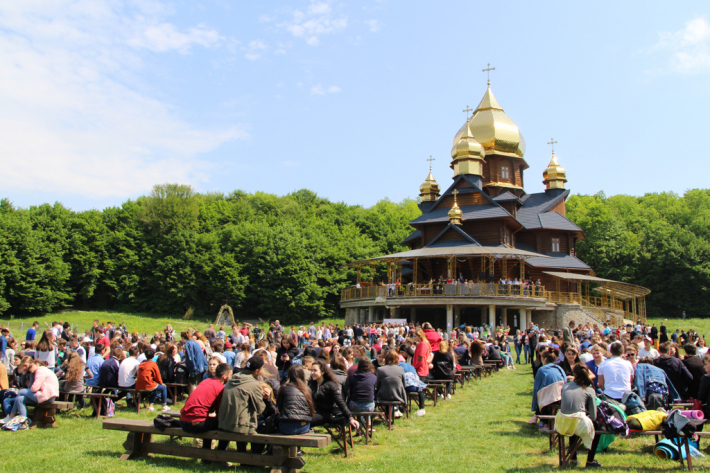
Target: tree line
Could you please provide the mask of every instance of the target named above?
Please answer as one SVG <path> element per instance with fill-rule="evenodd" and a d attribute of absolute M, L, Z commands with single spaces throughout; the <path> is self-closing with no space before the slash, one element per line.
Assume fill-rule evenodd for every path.
<path fill-rule="evenodd" d="M 281 318 L 304 320 L 338 316 L 340 291 L 356 277 L 353 269 L 344 267 L 348 262 L 402 250 L 400 243 L 410 232 L 407 223 L 420 215 L 416 202 L 408 199 L 398 204 L 385 199 L 369 208 L 328 201 L 305 189 L 281 197 L 265 193 L 197 194 L 187 185 L 166 184 L 155 186 L 149 195 L 125 202 L 121 207 L 75 212 L 58 203 L 16 209 L 8 199 L 0 200 L 0 314 L 19 314 L 53 310 L 68 306 L 90 309 L 116 309 L 135 312 L 153 312 L 181 316 L 191 308 L 196 316 L 215 313 L 224 301 L 239 309 L 240 319 Z"/>
<path fill-rule="evenodd" d="M 368 208 L 329 201 L 306 189 L 281 196 L 243 192 L 199 194 L 183 184 L 156 185 L 149 195 L 125 202 L 121 207 L 75 212 L 58 203 L 17 209 L 7 198 L 0 201 L 0 314 L 24 314 L 49 311 L 68 306 L 90 309 L 116 309 L 135 312 L 154 312 L 181 316 L 190 308 L 197 315 L 213 314 L 224 301 L 238 309 L 241 319 L 285 318 L 304 321 L 339 315 L 339 291 L 356 280 L 354 269 L 343 266 L 349 262 L 407 249 L 400 244 L 411 232 L 408 222 L 421 215 L 414 200 L 395 203 L 385 199 Z M 676 316 L 682 311 L 700 317 L 710 314 L 707 292 L 710 285 L 710 190 L 689 190 L 683 197 L 669 192 L 639 196 L 572 195 L 567 202 L 567 216 L 584 230 L 586 238 L 577 244 L 577 254 L 601 277 L 642 285 L 653 290 L 648 299 L 648 316 Z M 385 279 L 384 266 L 365 277 Z"/>

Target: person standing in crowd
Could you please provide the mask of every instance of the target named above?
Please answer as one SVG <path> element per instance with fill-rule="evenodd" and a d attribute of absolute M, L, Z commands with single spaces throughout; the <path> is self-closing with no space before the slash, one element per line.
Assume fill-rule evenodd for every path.
<path fill-rule="evenodd" d="M 35 321 L 29 329 L 27 330 L 26 335 L 26 341 L 34 341 L 36 336 L 36 331 L 38 330 L 39 326 L 40 325 L 38 321 Z"/>
<path fill-rule="evenodd" d="M 687 398 L 692 399 L 698 399 L 698 394 L 702 377 L 706 374 L 704 364 L 701 358 L 697 356 L 697 349 L 695 345 L 691 343 L 687 343 L 683 346 L 686 355 L 682 361 L 683 364 L 692 376 L 692 380 L 688 383 L 687 390 Z"/>
<path fill-rule="evenodd" d="M 202 380 L 208 368 L 208 363 L 201 347 L 196 341 L 192 340 L 188 331 L 181 332 L 181 338 L 183 342 L 185 367 L 186 366 L 188 373 L 188 384 L 187 389 L 188 395 L 192 393 Z"/>

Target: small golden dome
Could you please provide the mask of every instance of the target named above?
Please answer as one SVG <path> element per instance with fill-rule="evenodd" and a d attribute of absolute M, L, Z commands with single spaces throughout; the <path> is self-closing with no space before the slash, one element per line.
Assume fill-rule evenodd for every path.
<path fill-rule="evenodd" d="M 449 216 L 450 223 L 457 225 L 461 225 L 461 219 L 463 214 L 457 203 L 457 196 L 458 192 L 456 190 L 453 192 L 454 198 L 454 203 L 452 207 L 448 213 L 448 218 Z"/>
<path fill-rule="evenodd" d="M 523 158 L 525 151 L 525 141 L 517 126 L 505 113 L 495 98 L 489 86 L 484 96 L 468 122 L 459 131 L 454 139 L 454 146 L 456 146 L 468 129 L 473 137 L 482 145 L 486 153 L 493 153 Z"/>
<path fill-rule="evenodd" d="M 565 169 L 560 165 L 556 156 L 553 151 L 551 160 L 548 166 L 543 173 L 543 184 L 545 184 L 547 189 L 559 188 L 564 189 L 564 183 L 567 182 Z"/>
<path fill-rule="evenodd" d="M 463 126 L 461 137 L 458 142 L 455 142 L 451 152 L 452 159 L 456 160 L 458 158 L 469 156 L 484 158 L 485 156 L 485 151 L 482 145 L 475 139 L 466 125 Z"/>
<path fill-rule="evenodd" d="M 435 201 L 438 199 L 440 192 L 440 187 L 434 178 L 431 169 L 426 179 L 420 187 L 420 196 L 423 201 Z"/>

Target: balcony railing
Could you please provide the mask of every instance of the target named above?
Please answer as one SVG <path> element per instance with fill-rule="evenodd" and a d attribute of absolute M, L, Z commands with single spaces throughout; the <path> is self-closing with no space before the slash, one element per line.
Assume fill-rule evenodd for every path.
<path fill-rule="evenodd" d="M 476 284 L 435 284 L 405 285 L 392 287 L 382 286 L 366 286 L 359 289 L 355 288 L 344 289 L 341 294 L 341 301 L 364 299 L 403 297 L 425 297 L 490 296 L 513 297 L 545 297 L 546 292 L 543 286 L 530 286 L 484 283 Z"/>

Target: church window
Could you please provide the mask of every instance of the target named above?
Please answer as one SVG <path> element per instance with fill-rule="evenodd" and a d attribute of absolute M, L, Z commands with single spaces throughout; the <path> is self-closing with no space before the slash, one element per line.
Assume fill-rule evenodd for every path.
<path fill-rule="evenodd" d="M 561 252 L 560 251 L 560 239 L 558 238 L 553 238 L 551 239 L 552 247 L 552 252 L 557 253 Z"/>
<path fill-rule="evenodd" d="M 510 179 L 510 174 L 509 167 L 507 166 L 502 166 L 501 169 L 501 178 L 504 179 Z"/>

